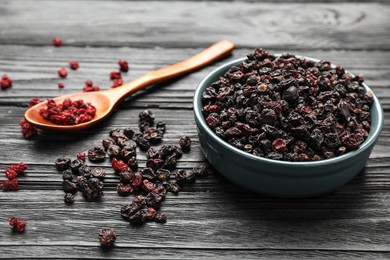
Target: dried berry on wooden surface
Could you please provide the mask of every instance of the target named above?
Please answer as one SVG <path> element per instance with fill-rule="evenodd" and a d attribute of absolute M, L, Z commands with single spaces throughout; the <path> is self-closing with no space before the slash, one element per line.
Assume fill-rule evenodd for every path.
<path fill-rule="evenodd" d="M 52 43 L 55 47 L 61 47 L 63 44 L 63 42 L 61 38 L 55 37 L 57 38 L 53 38 Z"/>
<path fill-rule="evenodd" d="M 12 81 L 10 77 L 6 74 L 3 74 L 0 80 L 0 86 L 2 90 L 4 90 L 12 86 Z"/>
<path fill-rule="evenodd" d="M 370 112 L 370 107 L 373 101 L 373 94 L 366 91 L 363 85 L 364 78 L 360 75 L 356 76 L 346 72 L 342 66 L 333 66 L 327 61 L 320 61 L 316 62 L 287 53 L 280 56 L 275 56 L 262 49 L 256 49 L 243 62 L 230 68 L 226 73 L 203 91 L 203 113 L 206 123 L 216 135 L 234 147 L 254 155 L 276 160 L 299 161 L 312 161 L 332 158 L 358 148 L 368 136 L 371 121 Z"/>
<path fill-rule="evenodd" d="M 99 240 L 102 247 L 108 247 L 112 246 L 116 239 L 116 233 L 114 229 L 110 228 L 103 228 L 105 229 L 101 229 L 99 233 Z"/>
<path fill-rule="evenodd" d="M 26 222 L 24 220 L 16 218 L 17 217 L 12 217 L 8 219 L 8 221 L 11 227 L 14 231 L 20 232 L 24 232 L 26 226 Z"/>

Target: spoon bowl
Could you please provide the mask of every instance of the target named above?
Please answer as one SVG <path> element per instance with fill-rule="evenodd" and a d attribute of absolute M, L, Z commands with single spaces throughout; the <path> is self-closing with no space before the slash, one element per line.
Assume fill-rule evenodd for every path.
<path fill-rule="evenodd" d="M 57 125 L 43 118 L 39 112 L 41 108 L 46 108 L 46 102 L 40 103 L 28 109 L 25 114 L 25 119 L 31 124 L 38 128 L 54 131 L 65 132 L 72 132 L 82 130 L 98 123 L 108 116 L 117 105 L 128 96 L 145 87 L 177 77 L 181 76 L 205 66 L 229 54 L 235 48 L 234 44 L 226 40 L 221 40 L 195 55 L 185 60 L 173 65 L 154 71 L 148 73 L 130 82 L 119 87 L 107 90 L 94 92 L 85 92 L 65 95 L 60 97 L 53 98 L 54 102 L 61 103 L 66 99 L 77 100 L 82 100 L 87 103 L 91 103 L 96 109 L 96 116 L 90 121 L 74 125 Z"/>

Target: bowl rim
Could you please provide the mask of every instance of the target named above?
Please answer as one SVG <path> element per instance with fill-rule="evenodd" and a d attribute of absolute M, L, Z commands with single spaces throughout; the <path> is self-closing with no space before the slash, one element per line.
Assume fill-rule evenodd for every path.
<path fill-rule="evenodd" d="M 368 85 L 363 82 L 363 87 L 372 93 L 374 102 L 370 108 L 376 110 L 378 115 L 377 119 L 378 123 L 376 128 L 372 129 L 372 124 L 368 138 L 363 143 L 357 150 L 350 151 L 342 155 L 333 158 L 316 161 L 293 162 L 289 161 L 276 160 L 254 155 L 241 150 L 231 145 L 216 135 L 208 126 L 202 113 L 202 93 L 207 86 L 205 86 L 207 81 L 216 75 L 222 76 L 231 66 L 238 64 L 247 59 L 247 57 L 243 57 L 224 63 L 209 73 L 199 84 L 195 92 L 193 102 L 195 117 L 200 125 L 214 141 L 220 144 L 225 148 L 246 158 L 247 159 L 272 164 L 279 164 L 283 166 L 293 167 L 312 166 L 325 166 L 329 165 L 350 159 L 373 146 L 378 138 L 383 126 L 384 122 L 383 109 L 382 109 L 378 99 L 375 94 Z M 321 60 L 305 56 L 295 55 L 298 58 L 304 58 L 316 62 L 322 61 Z M 277 57 L 281 56 L 283 54 L 273 54 Z M 332 68 L 336 66 L 332 62 L 331 64 Z M 345 73 L 353 74 L 346 70 Z M 373 129 L 374 131 L 371 135 Z"/>

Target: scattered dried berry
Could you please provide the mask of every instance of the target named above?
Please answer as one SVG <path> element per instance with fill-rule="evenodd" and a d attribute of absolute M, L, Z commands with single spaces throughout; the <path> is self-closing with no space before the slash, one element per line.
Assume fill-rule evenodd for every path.
<path fill-rule="evenodd" d="M 62 78 L 68 77 L 67 76 L 68 72 L 67 72 L 66 68 L 63 67 L 57 71 L 58 75 Z"/>
<path fill-rule="evenodd" d="M 55 165 L 58 171 L 63 171 L 67 169 L 70 169 L 71 161 L 71 159 L 70 158 L 60 157 L 61 158 L 57 158 L 55 162 Z"/>
<path fill-rule="evenodd" d="M 57 37 L 58 38 L 53 38 L 52 43 L 55 47 L 61 47 L 63 44 L 62 39 Z"/>
<path fill-rule="evenodd" d="M 73 60 L 69 62 L 69 67 L 73 70 L 77 70 L 79 67 L 79 63 L 77 61 Z"/>
<path fill-rule="evenodd" d="M 26 222 L 24 220 L 16 218 L 17 217 L 12 217 L 8 219 L 8 221 L 13 230 L 19 232 L 24 232 L 26 226 Z"/>
<path fill-rule="evenodd" d="M 180 146 L 183 151 L 189 151 L 190 149 L 191 144 L 191 140 L 188 136 L 184 136 L 180 138 L 179 142 Z"/>
<path fill-rule="evenodd" d="M 112 84 L 111 88 L 115 88 L 123 85 L 123 79 L 121 78 L 117 78 L 119 79 L 114 79 L 113 82 L 113 86 Z"/>
<path fill-rule="evenodd" d="M 152 125 L 153 124 L 155 119 L 155 115 L 149 110 L 144 110 L 139 113 L 139 119 L 140 121 L 144 121 L 148 122 Z"/>
<path fill-rule="evenodd" d="M 16 171 L 16 172 L 18 175 L 22 173 L 27 169 L 28 169 L 28 166 L 22 162 L 19 162 L 21 163 L 11 165 L 10 168 L 15 171 Z"/>
<path fill-rule="evenodd" d="M 111 80 L 120 79 L 122 78 L 121 73 L 120 71 L 114 71 L 110 72 L 110 78 Z"/>
<path fill-rule="evenodd" d="M 62 89 L 63 87 L 64 89 L 65 85 L 63 82 L 59 82 L 58 84 L 58 88 Z"/>
<path fill-rule="evenodd" d="M 84 161 L 86 160 L 86 153 L 84 152 L 78 152 L 76 158 L 77 156 L 77 159 Z"/>
<path fill-rule="evenodd" d="M 24 119 L 23 118 L 20 122 L 21 130 L 23 134 L 26 139 L 30 139 L 35 136 L 36 136 L 38 132 L 37 132 L 36 128 Z"/>
<path fill-rule="evenodd" d="M 99 233 L 99 240 L 102 247 L 108 247 L 112 246 L 116 239 L 116 233 L 114 229 L 110 228 L 104 228 L 106 229 L 101 229 Z"/>
<path fill-rule="evenodd" d="M 0 86 L 2 90 L 4 90 L 12 86 L 12 81 L 8 75 L 7 74 L 3 74 L 0 81 Z"/>
<path fill-rule="evenodd" d="M 92 120 L 96 113 L 96 108 L 92 105 L 90 103 L 86 103 L 82 100 L 73 101 L 69 99 L 65 99 L 62 103 L 57 103 L 51 99 L 47 99 L 47 107 L 40 109 L 39 114 L 45 119 L 55 124 L 62 125 L 74 125 L 84 123 Z"/>
<path fill-rule="evenodd" d="M 64 196 L 64 202 L 70 204 L 74 203 L 74 195 L 71 193 L 66 193 Z"/>
<path fill-rule="evenodd" d="M 28 106 L 29 108 L 33 106 L 42 102 L 43 101 L 39 98 L 32 98 L 29 102 Z"/>
<path fill-rule="evenodd" d="M 123 72 L 127 72 L 129 69 L 128 62 L 124 60 L 119 60 L 118 63 L 121 71 Z"/>

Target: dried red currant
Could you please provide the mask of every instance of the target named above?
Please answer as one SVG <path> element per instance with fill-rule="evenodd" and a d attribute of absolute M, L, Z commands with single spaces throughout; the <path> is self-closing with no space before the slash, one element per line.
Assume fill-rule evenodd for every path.
<path fill-rule="evenodd" d="M 64 89 L 65 85 L 63 82 L 59 82 L 58 84 L 58 88 L 62 89 L 63 87 Z"/>
<path fill-rule="evenodd" d="M 43 101 L 39 98 L 32 98 L 29 102 L 28 106 L 29 108 L 33 106 L 42 102 Z"/>
<path fill-rule="evenodd" d="M 0 188 L 4 191 L 18 191 L 19 189 L 19 184 L 17 179 L 15 177 L 14 179 L 2 181 L 0 184 Z"/>
<path fill-rule="evenodd" d="M 55 38 L 53 38 L 52 43 L 55 47 L 59 47 L 63 45 L 62 39 L 57 37 Z"/>
<path fill-rule="evenodd" d="M 66 68 L 63 67 L 57 71 L 58 75 L 63 78 L 67 77 L 68 72 L 67 72 Z"/>
<path fill-rule="evenodd" d="M 120 70 L 123 72 L 127 72 L 129 69 L 128 62 L 124 60 L 119 60 L 118 63 L 120 67 Z"/>
<path fill-rule="evenodd" d="M 12 217 L 8 219 L 8 221 L 13 230 L 18 232 L 22 232 L 24 231 L 26 226 L 26 222 L 24 220 L 16 218 L 17 217 Z"/>
<path fill-rule="evenodd" d="M 20 122 L 21 130 L 23 134 L 26 139 L 29 139 L 36 135 L 37 135 L 37 131 L 35 127 L 25 120 L 23 118 Z"/>
<path fill-rule="evenodd" d="M 77 61 L 73 60 L 69 62 L 69 67 L 73 70 L 77 70 L 79 67 L 79 63 Z"/>
<path fill-rule="evenodd" d="M 2 75 L 0 82 L 0 86 L 2 90 L 3 88 L 3 90 L 8 88 L 12 86 L 12 81 L 7 74 L 3 74 L 5 75 Z"/>
<path fill-rule="evenodd" d="M 115 79 L 119 79 L 123 78 L 121 76 L 121 72 L 119 71 L 114 71 L 110 72 L 110 79 L 114 80 Z"/>
<path fill-rule="evenodd" d="M 101 229 L 99 233 L 99 240 L 102 247 L 108 247 L 112 246 L 116 239 L 116 234 L 114 229 L 110 228 L 105 228 L 107 229 Z"/>

